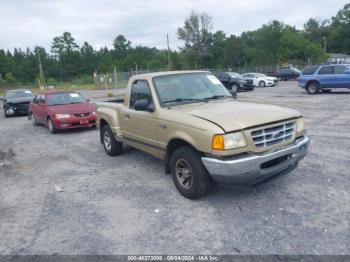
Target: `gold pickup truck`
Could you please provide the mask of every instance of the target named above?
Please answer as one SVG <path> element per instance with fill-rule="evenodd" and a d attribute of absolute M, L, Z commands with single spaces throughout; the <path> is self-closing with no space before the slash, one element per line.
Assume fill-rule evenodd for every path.
<path fill-rule="evenodd" d="M 282 107 L 237 101 L 232 96 L 214 75 L 206 71 L 176 71 L 145 74 L 132 77 L 129 81 L 124 99 L 96 103 L 97 123 L 100 130 L 100 138 L 106 152 L 109 156 L 115 156 L 122 153 L 124 143 L 164 160 L 166 174 L 171 173 L 175 186 L 182 195 L 188 198 L 197 198 L 207 192 L 215 182 L 232 183 L 257 183 L 276 175 L 289 173 L 297 167 L 299 161 L 303 159 L 308 151 L 309 139 L 306 135 L 304 119 L 297 111 Z"/>

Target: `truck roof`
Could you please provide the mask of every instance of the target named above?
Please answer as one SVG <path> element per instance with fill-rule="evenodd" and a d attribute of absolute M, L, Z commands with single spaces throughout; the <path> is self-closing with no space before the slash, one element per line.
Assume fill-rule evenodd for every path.
<path fill-rule="evenodd" d="M 199 70 L 188 70 L 182 71 L 178 70 L 180 71 L 170 71 L 156 72 L 141 74 L 133 76 L 133 78 L 143 77 L 147 77 L 151 78 L 159 76 L 171 75 L 180 74 L 198 73 L 210 73 L 209 71 Z"/>

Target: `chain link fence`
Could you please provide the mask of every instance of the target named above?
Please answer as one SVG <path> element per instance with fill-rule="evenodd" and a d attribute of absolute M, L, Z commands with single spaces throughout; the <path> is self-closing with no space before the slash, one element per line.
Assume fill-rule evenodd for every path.
<path fill-rule="evenodd" d="M 128 81 L 131 77 L 135 75 L 148 73 L 155 72 L 164 71 L 164 69 L 159 70 L 143 70 L 123 72 L 114 71 L 113 73 L 99 74 L 94 74 L 94 82 L 97 89 L 103 89 L 110 90 L 108 89 L 126 88 Z M 210 69 L 206 68 L 201 70 L 211 71 L 212 73 L 225 71 L 229 71 L 236 72 L 241 74 L 251 72 L 256 72 L 263 73 L 270 76 L 276 76 L 279 69 L 288 67 L 292 67 L 301 70 L 307 65 L 303 64 L 298 64 L 296 65 L 286 64 L 279 67 L 271 65 L 255 66 L 249 66 L 230 68 L 214 69 Z"/>
<path fill-rule="evenodd" d="M 95 86 L 99 89 L 107 89 L 125 88 L 127 85 L 128 81 L 132 76 L 142 74 L 154 72 L 157 72 L 157 70 L 137 70 L 139 71 L 118 72 L 116 71 L 112 73 L 102 74 L 94 74 L 94 80 Z"/>

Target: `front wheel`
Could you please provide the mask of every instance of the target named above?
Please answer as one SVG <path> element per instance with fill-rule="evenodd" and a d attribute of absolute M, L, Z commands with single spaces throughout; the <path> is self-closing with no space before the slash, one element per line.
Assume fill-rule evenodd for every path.
<path fill-rule="evenodd" d="M 101 140 L 104 147 L 106 153 L 111 156 L 116 156 L 122 154 L 123 148 L 121 143 L 117 141 L 116 140 L 111 129 L 108 125 L 104 125 L 102 129 L 101 130 Z"/>
<path fill-rule="evenodd" d="M 194 199 L 199 197 L 207 193 L 211 189 L 213 182 L 207 171 L 203 165 L 201 161 L 200 156 L 194 149 L 189 146 L 184 146 L 175 150 L 171 157 L 171 161 L 170 162 L 172 178 L 175 185 L 179 192 L 185 197 L 190 199 Z"/>
<path fill-rule="evenodd" d="M 265 87 L 266 85 L 264 81 L 260 81 L 259 83 L 259 87 Z"/>
<path fill-rule="evenodd" d="M 54 134 L 58 132 L 56 131 L 58 131 L 53 122 L 51 118 L 48 118 L 47 122 L 48 128 L 51 134 Z"/>

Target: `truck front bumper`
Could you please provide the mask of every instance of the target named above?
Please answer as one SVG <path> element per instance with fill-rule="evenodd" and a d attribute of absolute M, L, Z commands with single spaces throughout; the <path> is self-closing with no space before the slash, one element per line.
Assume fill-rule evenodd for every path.
<path fill-rule="evenodd" d="M 228 183 L 254 184 L 279 174 L 287 174 L 296 168 L 299 161 L 303 159 L 307 153 L 310 141 L 308 137 L 304 136 L 297 139 L 294 143 L 275 151 L 265 153 L 252 155 L 245 155 L 227 160 L 222 160 L 214 158 L 202 157 L 202 161 L 204 165 L 213 179 L 219 182 Z"/>

